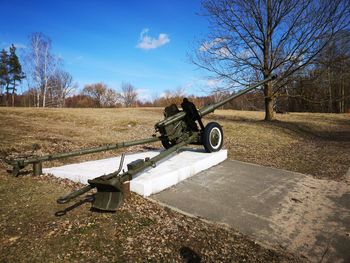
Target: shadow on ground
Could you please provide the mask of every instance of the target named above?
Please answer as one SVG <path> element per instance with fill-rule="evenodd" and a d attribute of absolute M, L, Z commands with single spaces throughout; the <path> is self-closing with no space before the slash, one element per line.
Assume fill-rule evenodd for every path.
<path fill-rule="evenodd" d="M 276 120 L 267 122 L 262 120 L 256 120 L 239 116 L 232 116 L 212 115 L 211 119 L 219 121 L 226 121 L 231 122 L 242 123 L 250 125 L 261 125 L 265 127 L 275 127 L 290 131 L 303 138 L 308 139 L 312 138 L 325 141 L 350 142 L 350 120 L 341 120 L 337 119 L 333 121 L 334 125 L 330 123 L 326 130 L 324 129 L 321 130 L 319 126 L 305 121 L 296 122 L 280 120 Z M 348 126 L 346 130 L 339 131 L 332 128 L 340 125 L 343 126 Z M 315 121 L 315 117 L 313 117 L 312 121 Z"/>

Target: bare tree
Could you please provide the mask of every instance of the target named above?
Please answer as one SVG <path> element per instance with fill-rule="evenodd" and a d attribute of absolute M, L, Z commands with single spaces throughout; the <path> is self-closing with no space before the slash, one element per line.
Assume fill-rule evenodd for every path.
<path fill-rule="evenodd" d="M 186 94 L 184 88 L 182 87 L 178 87 L 178 88 L 172 91 L 173 90 L 165 90 L 157 100 L 157 102 L 161 104 L 163 106 L 173 104 L 180 105 L 182 102 Z"/>
<path fill-rule="evenodd" d="M 106 107 L 112 107 L 121 106 L 121 95 L 112 89 L 110 88 L 108 88 L 105 93 L 104 95 L 103 102 L 103 106 Z"/>
<path fill-rule="evenodd" d="M 319 55 L 316 61 L 315 66 L 319 72 L 318 77 L 321 85 L 324 86 L 328 96 L 328 112 L 345 112 L 345 107 L 346 95 L 350 93 L 348 91 L 349 87 L 348 83 L 349 75 L 350 49 L 350 33 L 346 31 L 342 32 L 339 32 L 335 38 L 327 44 L 325 48 Z"/>
<path fill-rule="evenodd" d="M 99 107 L 113 107 L 120 106 L 122 100 L 121 95 L 112 89 L 107 87 L 107 85 L 103 83 L 97 83 L 95 84 L 90 84 L 85 86 L 82 92 L 83 95 L 88 96 L 94 101 L 96 106 Z"/>
<path fill-rule="evenodd" d="M 70 94 L 77 88 L 77 84 L 73 82 L 73 78 L 68 72 L 64 71 L 61 69 L 57 69 L 54 73 L 54 74 L 50 76 L 49 82 L 49 86 L 51 87 L 50 91 L 50 95 L 51 101 L 54 101 L 58 108 L 59 107 L 64 107 L 65 105 L 65 100 L 69 94 Z"/>
<path fill-rule="evenodd" d="M 107 90 L 107 88 L 106 84 L 102 83 L 97 83 L 95 84 L 91 84 L 85 85 L 85 86 L 82 92 L 83 94 L 91 97 L 95 102 L 97 107 L 102 107 L 105 94 Z"/>
<path fill-rule="evenodd" d="M 30 44 L 29 51 L 26 57 L 26 61 L 28 65 L 28 68 L 31 74 L 32 80 L 35 85 L 37 92 L 36 106 L 39 107 L 40 105 L 40 101 L 42 101 L 42 107 L 46 107 L 46 100 L 47 94 L 49 87 L 49 83 L 50 75 L 54 72 L 57 62 L 56 58 L 51 54 L 51 42 L 50 38 L 46 36 L 42 33 L 34 33 L 30 35 Z"/>
<path fill-rule="evenodd" d="M 135 88 L 129 83 L 123 83 L 121 89 L 122 89 L 121 96 L 122 99 L 125 106 L 126 107 L 131 107 L 135 105 L 137 101 L 137 97 L 138 95 Z"/>
<path fill-rule="evenodd" d="M 328 42 L 326 46 L 317 56 L 312 66 L 307 70 L 300 71 L 297 78 L 291 83 L 285 86 L 285 94 L 288 98 L 288 103 L 293 111 L 331 112 L 346 112 L 350 104 L 350 32 L 346 31 L 342 31 L 337 34 L 333 40 Z"/>
<path fill-rule="evenodd" d="M 257 79 L 268 78 L 274 73 L 278 73 L 280 77 L 274 84 L 270 82 L 264 85 L 265 109 L 265 120 L 272 120 L 274 116 L 273 106 L 275 97 L 279 89 L 289 81 L 291 76 L 300 69 L 305 68 L 320 52 L 336 33 L 349 25 L 349 0 L 204 0 L 203 7 L 211 25 L 211 33 L 206 40 L 200 42 L 200 46 L 195 52 L 192 61 L 198 66 L 207 70 L 229 87 L 234 89 L 237 85 L 246 85 Z"/>

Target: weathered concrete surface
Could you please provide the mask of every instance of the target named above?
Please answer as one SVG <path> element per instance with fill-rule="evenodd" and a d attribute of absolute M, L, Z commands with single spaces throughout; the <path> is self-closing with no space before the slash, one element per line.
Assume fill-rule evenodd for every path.
<path fill-rule="evenodd" d="M 307 257 L 313 262 L 350 262 L 350 182 L 339 182 L 324 180 L 318 180 L 302 174 L 235 161 L 226 161 L 221 164 L 188 179 L 171 188 L 152 196 L 156 200 L 186 212 L 214 221 L 228 224 L 243 233 L 251 236 L 260 242 L 284 247 Z"/>

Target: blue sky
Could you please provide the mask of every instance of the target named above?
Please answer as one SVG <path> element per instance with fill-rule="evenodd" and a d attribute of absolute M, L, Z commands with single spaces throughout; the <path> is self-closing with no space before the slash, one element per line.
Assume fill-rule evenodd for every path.
<path fill-rule="evenodd" d="M 70 72 L 81 89 L 87 83 L 103 82 L 117 90 L 122 82 L 128 82 L 134 85 L 138 90 L 142 99 L 151 99 L 161 95 L 164 90 L 174 90 L 179 87 L 183 87 L 187 94 L 204 95 L 203 89 L 206 84 L 205 78 L 206 72 L 200 70 L 188 61 L 187 55 L 194 47 L 196 41 L 206 35 L 208 31 L 208 24 L 205 17 L 197 15 L 201 8 L 200 0 L 146 1 L 55 1 L 36 1 L 0 0 L 1 17 L 4 25 L 0 30 L 0 48 L 8 47 L 12 42 L 21 47 L 28 45 L 28 36 L 33 32 L 41 32 L 52 38 L 53 53 L 63 58 L 65 69 Z"/>

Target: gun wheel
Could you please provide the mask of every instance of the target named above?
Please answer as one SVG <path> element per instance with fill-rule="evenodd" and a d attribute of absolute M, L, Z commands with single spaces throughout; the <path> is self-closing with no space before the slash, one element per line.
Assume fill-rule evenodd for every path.
<path fill-rule="evenodd" d="M 203 133 L 203 144 L 206 151 L 207 152 L 214 152 L 218 151 L 222 148 L 223 142 L 223 133 L 222 128 L 218 123 L 214 122 L 209 122 L 206 126 Z"/>

